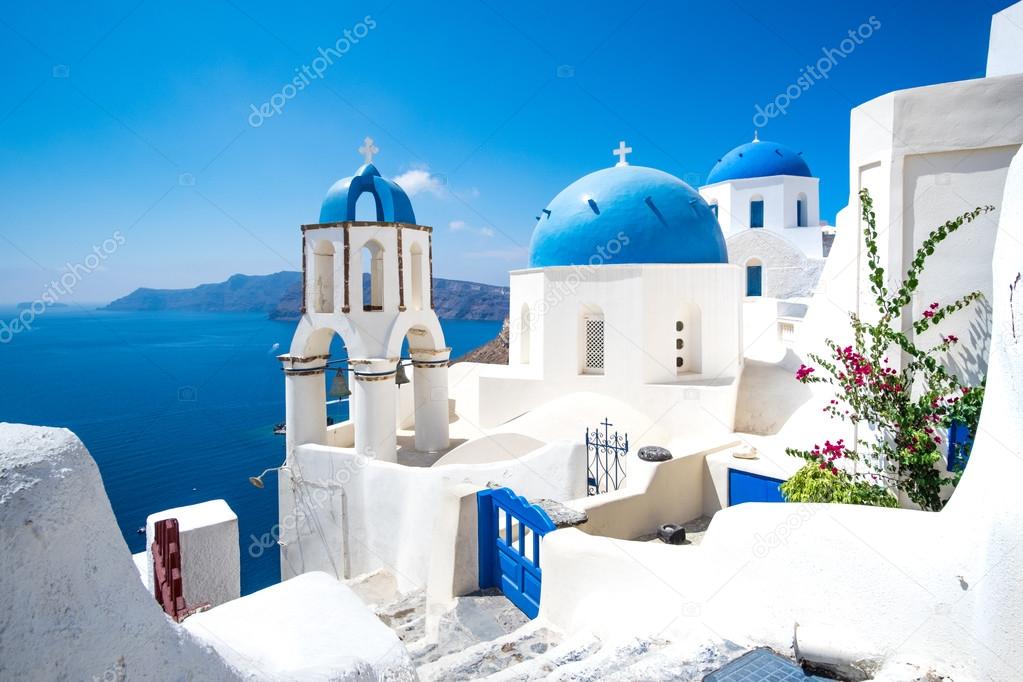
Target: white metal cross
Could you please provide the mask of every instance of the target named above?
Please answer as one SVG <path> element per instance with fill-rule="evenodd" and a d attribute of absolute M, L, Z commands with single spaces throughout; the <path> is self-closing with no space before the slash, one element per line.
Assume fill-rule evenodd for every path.
<path fill-rule="evenodd" d="M 372 138 L 367 136 L 364 140 L 363 144 L 364 145 L 357 150 L 364 156 L 364 161 L 368 164 L 372 162 L 373 155 L 379 152 L 379 148 L 376 147 Z"/>
<path fill-rule="evenodd" d="M 622 166 L 629 165 L 625 156 L 633 151 L 632 147 L 627 147 L 625 141 L 623 140 L 619 142 L 619 147 L 612 152 L 614 156 L 619 156 L 619 160 L 615 166 Z"/>

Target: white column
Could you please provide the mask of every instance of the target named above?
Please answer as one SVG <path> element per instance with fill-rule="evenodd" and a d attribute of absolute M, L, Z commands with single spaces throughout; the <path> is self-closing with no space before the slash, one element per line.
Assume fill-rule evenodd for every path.
<path fill-rule="evenodd" d="M 326 444 L 326 403 L 324 369 L 328 356 L 321 356 L 306 358 L 288 355 L 278 356 L 283 365 L 285 376 L 286 449 L 289 460 L 295 446 L 305 444 Z"/>
<path fill-rule="evenodd" d="M 416 450 L 426 452 L 444 451 L 449 445 L 448 365 L 451 349 L 445 348 L 438 350 L 412 350 L 414 398 L 415 412 L 415 442 Z"/>
<path fill-rule="evenodd" d="M 351 411 L 354 427 L 355 450 L 359 454 L 382 461 L 397 462 L 397 439 L 396 435 L 397 401 L 395 378 L 397 359 L 354 359 L 349 361 L 354 370 L 354 380 L 352 388 Z"/>

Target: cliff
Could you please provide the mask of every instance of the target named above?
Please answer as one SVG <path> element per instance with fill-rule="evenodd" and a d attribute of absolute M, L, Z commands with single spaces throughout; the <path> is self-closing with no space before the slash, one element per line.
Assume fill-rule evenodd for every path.
<path fill-rule="evenodd" d="M 205 312 L 267 312 L 271 320 L 297 320 L 300 314 L 301 290 L 301 276 L 299 272 L 283 271 L 268 275 L 233 275 L 226 282 L 203 284 L 191 289 L 162 289 L 140 288 L 106 306 L 105 310 L 128 311 L 152 311 L 171 310 Z M 459 280 L 434 278 L 434 307 L 440 319 L 489 320 L 501 320 L 507 316 L 509 288 Z"/>

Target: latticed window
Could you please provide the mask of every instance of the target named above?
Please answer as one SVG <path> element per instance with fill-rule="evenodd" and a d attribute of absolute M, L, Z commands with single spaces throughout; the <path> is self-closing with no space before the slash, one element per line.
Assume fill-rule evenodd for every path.
<path fill-rule="evenodd" d="M 584 367 L 587 372 L 594 373 L 601 373 L 604 368 L 604 320 L 602 316 L 588 316 L 584 319 L 585 327 L 585 360 Z"/>

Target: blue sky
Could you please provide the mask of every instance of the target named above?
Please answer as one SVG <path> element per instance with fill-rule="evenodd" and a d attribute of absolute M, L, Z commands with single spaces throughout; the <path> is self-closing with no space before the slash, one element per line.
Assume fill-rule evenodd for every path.
<path fill-rule="evenodd" d="M 657 167 L 698 185 L 721 154 L 752 137 L 755 106 L 766 106 L 849 32 L 875 17 L 880 27 L 760 131 L 760 136 L 800 150 L 821 182 L 822 217 L 831 221 L 847 199 L 849 109 L 893 89 L 983 76 L 991 14 L 1012 3 L 999 2 L 688 2 L 657 0 L 622 2 L 335 2 L 316 5 L 228 1 L 161 3 L 146 0 L 126 3 L 5 3 L 0 16 L 0 303 L 36 299 L 68 264 L 85 264 L 90 253 L 104 256 L 69 295 L 76 301 L 107 301 L 139 286 L 185 287 L 242 273 L 257 274 L 299 268 L 301 223 L 315 222 L 326 188 L 358 167 L 361 140 L 370 134 L 381 150 L 374 161 L 385 176 L 403 176 L 410 185 L 418 221 L 433 226 L 436 275 L 506 284 L 508 270 L 523 266 L 535 216 L 560 189 L 587 172 L 613 164 L 612 149 L 624 138 L 634 149 L 630 162 Z M 286 83 L 319 65 L 322 75 L 283 99 Z M 278 94 L 279 111 L 261 121 L 251 113 Z M 346 51 L 325 66 L 318 53 L 341 40 Z"/>

